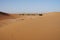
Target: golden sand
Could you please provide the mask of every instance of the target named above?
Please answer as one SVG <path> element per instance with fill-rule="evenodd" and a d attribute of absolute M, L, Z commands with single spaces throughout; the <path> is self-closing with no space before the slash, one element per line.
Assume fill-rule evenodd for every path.
<path fill-rule="evenodd" d="M 43 14 L 43 16 L 22 16 L 18 18 L 14 19 L 9 19 L 1 20 L 0 23 L 0 40 L 60 40 L 60 13 L 50 13 L 46 14 Z"/>

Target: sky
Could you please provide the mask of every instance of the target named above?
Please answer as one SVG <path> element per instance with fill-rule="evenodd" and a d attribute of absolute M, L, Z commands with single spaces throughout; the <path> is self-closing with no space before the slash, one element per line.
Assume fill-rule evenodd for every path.
<path fill-rule="evenodd" d="M 21 13 L 28 12 L 26 13 L 39 12 L 60 12 L 60 0 L 0 0 L 0 11 L 11 13 Z"/>

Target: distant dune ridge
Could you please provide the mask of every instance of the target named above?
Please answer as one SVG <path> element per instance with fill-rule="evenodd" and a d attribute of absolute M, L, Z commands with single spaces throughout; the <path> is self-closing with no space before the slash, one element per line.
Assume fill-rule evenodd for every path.
<path fill-rule="evenodd" d="M 5 19 L 17 18 L 21 16 L 22 15 L 22 16 L 27 15 L 37 15 L 42 16 L 43 14 L 9 14 L 4 12 L 0 12 L 0 20 Z"/>
<path fill-rule="evenodd" d="M 0 12 L 0 15 L 4 15 L 8 16 L 9 14 L 8 13 Z"/>
<path fill-rule="evenodd" d="M 60 12 L 47 12 L 49 13 L 41 14 L 9 14 L 3 13 L 5 14 L 0 14 L 0 40 L 60 40 Z M 0 13 L 1 13 L 1 12 L 0 11 Z"/>
<path fill-rule="evenodd" d="M 19 17 L 17 15 L 19 14 L 11 14 L 3 12 L 0 12 L 0 20 L 9 19 L 13 19 Z"/>

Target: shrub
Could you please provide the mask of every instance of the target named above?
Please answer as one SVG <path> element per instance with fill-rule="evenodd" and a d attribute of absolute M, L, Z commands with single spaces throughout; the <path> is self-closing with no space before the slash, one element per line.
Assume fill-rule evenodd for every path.
<path fill-rule="evenodd" d="M 39 14 L 39 16 L 43 16 L 43 14 Z"/>

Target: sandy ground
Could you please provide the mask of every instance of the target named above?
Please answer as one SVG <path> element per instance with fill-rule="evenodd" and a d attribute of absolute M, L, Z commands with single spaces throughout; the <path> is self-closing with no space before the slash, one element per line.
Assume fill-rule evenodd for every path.
<path fill-rule="evenodd" d="M 42 16 L 23 16 L 19 18 L 13 19 L 9 19 L 1 20 L 0 23 L 0 40 L 60 40 L 60 14 L 58 13 L 47 13 L 49 14 L 45 14 Z"/>

